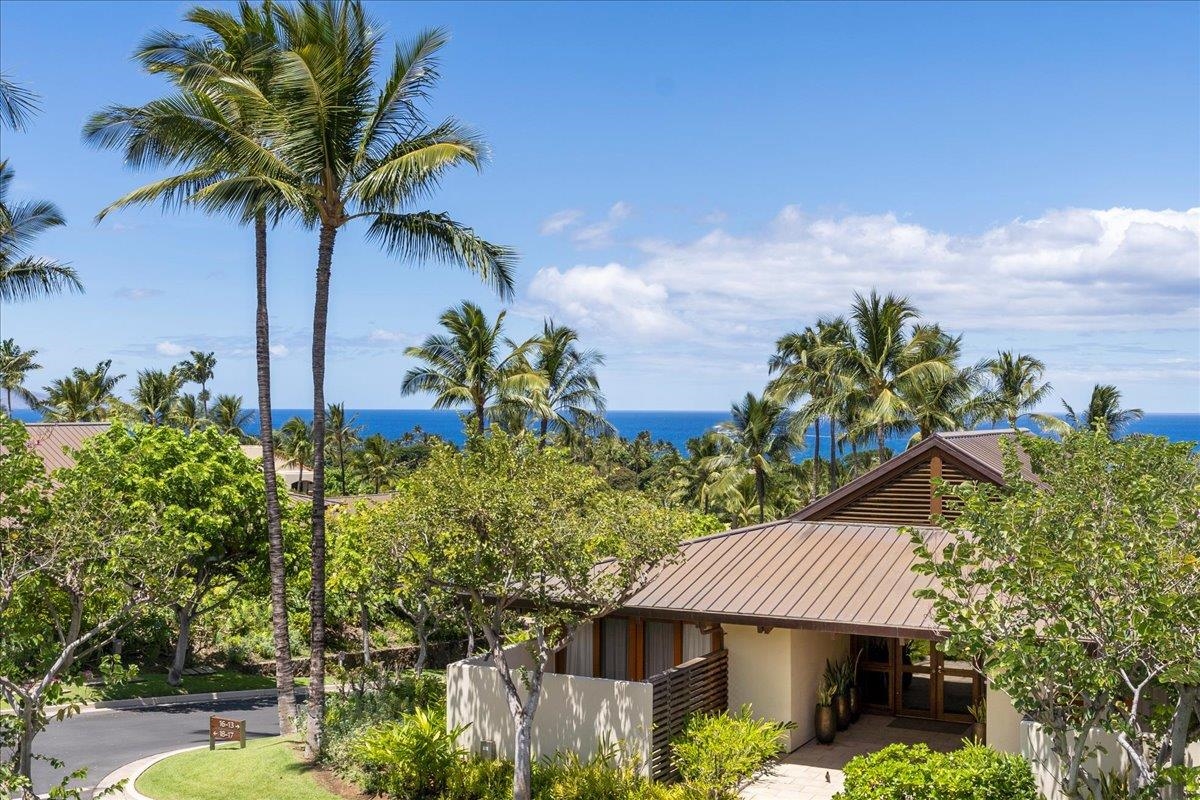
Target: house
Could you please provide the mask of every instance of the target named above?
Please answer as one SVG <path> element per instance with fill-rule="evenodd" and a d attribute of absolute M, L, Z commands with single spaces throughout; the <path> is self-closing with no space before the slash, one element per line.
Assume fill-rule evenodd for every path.
<path fill-rule="evenodd" d="M 618 612 L 584 627 L 555 660 L 535 723 L 534 746 L 540 754 L 571 748 L 586 757 L 619 738 L 652 775 L 668 770 L 668 744 L 689 712 L 753 705 L 756 715 L 794 723 L 787 745 L 792 751 L 812 738 L 816 690 L 828 660 L 859 652 L 858 683 L 865 711 L 944 723 L 971 723 L 970 706 L 987 707 L 987 741 L 998 749 L 1020 752 L 1020 719 L 1005 695 L 989 689 L 970 663 L 941 650 L 931 603 L 912 596 L 932 580 L 911 571 L 916 557 L 904 526 L 915 526 L 934 548 L 948 535 L 930 523 L 936 516 L 954 514 L 933 491 L 934 480 L 1004 482 L 1001 440 L 1016 440 L 1008 430 L 937 434 L 787 518 L 686 541 L 679 559 L 656 570 Z M 452 664 L 448 673 L 449 724 L 470 724 L 461 739 L 470 750 L 507 753 L 513 732 L 494 669 L 482 658 Z M 1024 454 L 1020 454 L 1023 477 L 1036 480 Z"/>

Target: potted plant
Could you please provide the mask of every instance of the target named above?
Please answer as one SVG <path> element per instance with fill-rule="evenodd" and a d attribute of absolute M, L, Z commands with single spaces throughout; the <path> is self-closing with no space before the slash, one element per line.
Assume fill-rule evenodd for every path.
<path fill-rule="evenodd" d="M 968 711 L 975 720 L 971 728 L 969 736 L 972 740 L 981 744 L 986 743 L 986 706 L 982 700 L 975 704 L 968 706 Z"/>
<path fill-rule="evenodd" d="M 831 663 L 827 658 L 825 674 L 825 680 L 834 690 L 833 704 L 838 731 L 848 729 L 850 722 L 850 712 L 848 692 L 848 683 L 846 677 L 847 672 L 843 660 Z"/>
<path fill-rule="evenodd" d="M 849 706 L 851 721 L 857 722 L 861 714 L 861 700 L 857 682 L 858 666 L 862 653 L 861 647 L 857 652 L 849 670 Z"/>
<path fill-rule="evenodd" d="M 823 679 L 819 685 L 816 692 L 817 700 L 814 716 L 815 735 L 818 742 L 824 744 L 830 744 L 834 741 L 838 726 L 833 701 L 837 689 L 827 680 Z"/>

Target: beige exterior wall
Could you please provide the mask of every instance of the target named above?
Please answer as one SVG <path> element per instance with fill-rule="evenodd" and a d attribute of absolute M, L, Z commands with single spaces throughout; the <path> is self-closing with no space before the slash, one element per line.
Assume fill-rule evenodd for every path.
<path fill-rule="evenodd" d="M 848 636 L 811 631 L 775 628 L 768 633 L 761 633 L 753 626 L 724 625 L 726 649 L 729 653 L 729 709 L 736 710 L 748 702 L 756 716 L 795 723 L 796 728 L 789 732 L 787 747 L 790 752 L 814 737 L 815 692 L 824 670 L 826 660 L 844 656 L 848 649 Z"/>
<path fill-rule="evenodd" d="M 542 696 L 535 717 L 533 733 L 533 753 L 535 759 L 561 751 L 574 751 L 586 760 L 607 745 L 620 743 L 625 754 L 635 756 L 648 773 L 651 738 L 653 693 L 650 684 L 578 677 L 547 672 L 544 677 Z M 470 725 L 459 737 L 460 745 L 474 753 L 480 752 L 481 741 L 492 741 L 499 757 L 512 760 L 514 752 L 515 725 L 508 708 L 505 692 L 497 670 L 478 659 L 456 662 L 447 668 L 447 722 L 450 727 Z M 516 662 L 523 659 L 514 653 Z"/>
<path fill-rule="evenodd" d="M 1021 731 L 1021 716 L 1014 707 L 1008 695 L 989 684 L 986 691 L 986 743 L 994 749 L 1004 752 L 1018 754 L 1022 752 Z"/>

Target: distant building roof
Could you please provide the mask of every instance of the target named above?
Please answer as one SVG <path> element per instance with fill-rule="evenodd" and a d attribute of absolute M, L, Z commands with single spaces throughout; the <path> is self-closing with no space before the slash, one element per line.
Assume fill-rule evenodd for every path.
<path fill-rule="evenodd" d="M 919 636 L 935 632 L 930 602 L 913 598 L 914 590 L 931 586 L 931 579 L 911 571 L 916 558 L 909 538 L 896 526 L 782 520 L 691 540 L 681 546 L 682 558 L 655 571 L 648 583 L 621 610 L 639 615 L 775 627 L 797 627 L 885 636 Z M 920 528 L 928 544 L 936 550 L 949 536 L 938 528 Z"/>
<path fill-rule="evenodd" d="M 111 422 L 56 422 L 54 423 L 26 423 L 30 446 L 42 459 L 48 473 L 61 468 L 72 467 L 75 462 L 73 455 L 87 439 L 107 431 L 111 427 Z"/>

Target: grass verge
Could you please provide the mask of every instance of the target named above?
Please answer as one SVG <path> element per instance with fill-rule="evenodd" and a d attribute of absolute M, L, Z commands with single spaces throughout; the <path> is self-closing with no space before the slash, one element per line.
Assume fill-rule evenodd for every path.
<path fill-rule="evenodd" d="M 341 800 L 341 795 L 330 792 L 318 783 L 318 771 L 299 759 L 295 737 L 273 737 L 249 741 L 244 750 L 235 745 L 220 745 L 216 750 L 196 750 L 167 758 L 151 767 L 136 780 L 136 790 L 155 800 L 228 800 L 232 798 L 253 798 L 257 800 Z"/>
<path fill-rule="evenodd" d="M 113 686 L 86 686 L 70 692 L 71 698 L 85 703 L 107 700 L 116 700 L 145 697 L 154 697 L 255 689 L 269 689 L 275 686 L 274 677 L 227 670 L 221 670 L 207 675 L 185 675 L 179 687 L 168 686 L 166 673 L 142 673 L 134 680 Z M 298 678 L 296 684 L 305 686 L 307 679 Z"/>

